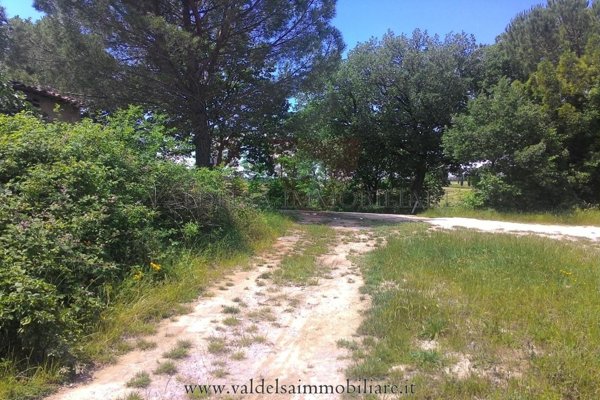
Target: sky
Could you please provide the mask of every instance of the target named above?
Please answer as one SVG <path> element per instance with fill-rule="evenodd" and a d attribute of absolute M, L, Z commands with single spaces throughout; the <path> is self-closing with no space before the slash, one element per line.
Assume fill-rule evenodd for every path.
<path fill-rule="evenodd" d="M 341 32 L 349 50 L 359 42 L 368 41 L 372 36 L 381 37 L 389 28 L 397 34 L 404 33 L 409 34 L 417 27 L 432 34 L 444 35 L 450 32 L 464 32 L 474 34 L 478 42 L 486 44 L 494 43 L 496 36 L 503 32 L 506 26 L 517 13 L 528 9 L 534 5 L 547 2 L 544 0 L 338 0 L 336 16 L 333 23 Z M 42 15 L 33 8 L 31 0 L 0 0 L 0 4 L 6 8 L 9 17 L 17 15 L 23 17 L 37 19 Z"/>

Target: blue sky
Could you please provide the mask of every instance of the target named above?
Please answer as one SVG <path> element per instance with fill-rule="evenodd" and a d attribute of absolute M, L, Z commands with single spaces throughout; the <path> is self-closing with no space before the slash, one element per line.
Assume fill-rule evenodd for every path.
<path fill-rule="evenodd" d="M 348 49 L 353 48 L 357 42 L 364 42 L 373 36 L 380 37 L 389 29 L 398 34 L 403 33 L 409 34 L 416 28 L 426 29 L 428 32 L 443 35 L 452 31 L 457 32 L 463 31 L 474 34 L 478 42 L 489 44 L 494 42 L 496 36 L 504 31 L 505 27 L 518 12 L 525 10 L 536 4 L 545 3 L 545 0 L 337 0 L 337 15 L 333 23 L 342 33 Z M 6 7 L 9 16 L 16 16 L 38 18 L 41 14 L 34 10 L 30 0 L 0 0 L 0 4 Z"/>

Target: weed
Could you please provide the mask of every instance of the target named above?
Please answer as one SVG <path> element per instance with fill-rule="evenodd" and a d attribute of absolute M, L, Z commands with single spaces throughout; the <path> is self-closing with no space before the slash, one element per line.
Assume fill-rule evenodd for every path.
<path fill-rule="evenodd" d="M 116 400 L 144 400 L 144 399 L 139 393 L 135 392 L 132 392 L 130 393 L 124 397 L 120 397 Z"/>
<path fill-rule="evenodd" d="M 226 341 L 222 338 L 214 337 L 210 337 L 209 340 L 208 348 L 207 349 L 209 353 L 214 354 L 220 354 L 227 353 L 229 350 Z"/>
<path fill-rule="evenodd" d="M 166 362 L 159 363 L 158 367 L 154 370 L 154 374 L 171 375 L 173 375 L 177 373 L 177 369 L 174 363 L 170 361 L 164 361 Z"/>
<path fill-rule="evenodd" d="M 190 349 L 192 345 L 191 341 L 181 340 L 177 342 L 175 347 L 167 352 L 163 353 L 163 357 L 171 359 L 180 359 L 184 358 L 188 356 L 189 349 Z"/>
<path fill-rule="evenodd" d="M 236 326 L 240 324 L 241 323 L 240 320 L 235 317 L 231 316 L 232 317 L 228 317 L 223 320 L 222 323 L 227 326 Z"/>
<path fill-rule="evenodd" d="M 267 321 L 271 322 L 276 321 L 277 317 L 273 314 L 272 309 L 268 307 L 264 307 L 254 311 L 252 311 L 247 314 L 248 318 L 255 321 Z"/>
<path fill-rule="evenodd" d="M 218 378 L 223 378 L 229 375 L 229 371 L 225 370 L 227 369 L 220 368 L 211 372 L 211 373 L 215 378 L 220 379 Z"/>
<path fill-rule="evenodd" d="M 151 380 L 150 376 L 147 372 L 143 371 L 139 372 L 126 383 L 127 388 L 128 387 L 139 388 L 145 388 L 149 386 L 151 382 Z"/>
<path fill-rule="evenodd" d="M 223 306 L 223 308 L 222 312 L 226 314 L 236 314 L 240 313 L 240 309 L 238 307 L 232 306 Z"/>
<path fill-rule="evenodd" d="M 153 349 L 157 347 L 157 343 L 155 342 L 148 341 L 144 339 L 138 339 L 136 342 L 136 348 L 143 351 Z"/>

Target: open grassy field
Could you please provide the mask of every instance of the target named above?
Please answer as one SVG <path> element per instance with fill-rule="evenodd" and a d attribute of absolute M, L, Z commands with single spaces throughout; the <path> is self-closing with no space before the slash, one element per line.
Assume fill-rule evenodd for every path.
<path fill-rule="evenodd" d="M 361 262 L 366 281 L 365 291 L 372 295 L 373 305 L 360 329 L 361 341 L 342 344 L 354 350 L 355 365 L 349 370 L 349 378 L 370 378 L 391 383 L 414 383 L 416 390 L 415 398 L 570 399 L 600 399 L 600 253 L 597 248 L 541 238 L 459 231 L 448 232 L 428 231 L 425 225 L 407 224 L 401 226 L 385 247 L 376 250 L 364 257 Z"/>
<path fill-rule="evenodd" d="M 600 209 L 577 209 L 570 211 L 533 213 L 523 212 L 502 212 L 490 209 L 475 209 L 469 206 L 465 202 L 465 198 L 471 194 L 473 189 L 467 185 L 461 186 L 455 182 L 451 185 L 444 188 L 445 193 L 440 202 L 436 207 L 426 210 L 419 215 L 429 217 L 458 217 L 517 222 L 547 224 L 583 225 L 600 226 Z"/>

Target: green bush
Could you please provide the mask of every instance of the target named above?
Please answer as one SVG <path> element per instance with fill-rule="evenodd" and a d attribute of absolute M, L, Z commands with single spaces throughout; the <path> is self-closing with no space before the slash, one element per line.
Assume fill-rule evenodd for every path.
<path fill-rule="evenodd" d="M 174 162 L 169 158 L 175 148 L 159 118 L 146 116 L 138 109 L 132 108 L 107 119 L 103 124 L 86 121 L 75 124 L 45 123 L 30 115 L 0 116 L 0 357 L 38 361 L 49 357 L 64 360 L 75 355 L 78 338 L 89 330 L 110 301 L 109 294 L 125 280 L 162 279 L 169 273 L 160 264 L 173 250 L 183 247 L 207 247 L 222 236 L 236 235 L 237 243 L 244 243 L 244 226 L 250 226 L 255 210 L 247 203 L 244 185 L 223 170 L 196 170 Z"/>

